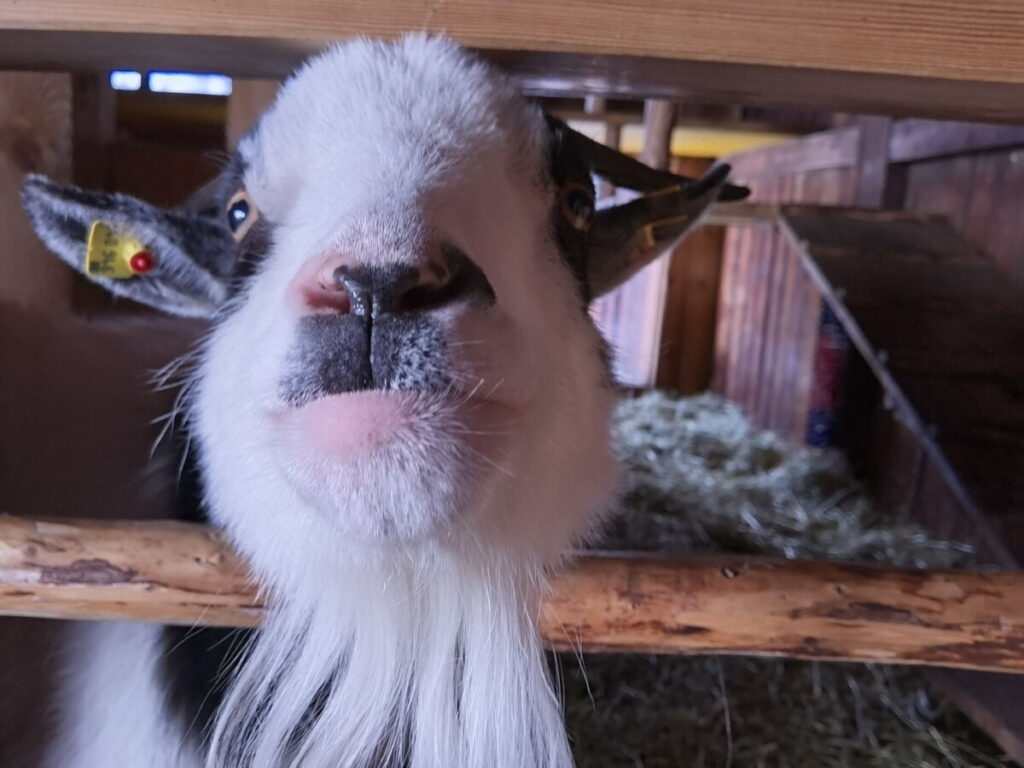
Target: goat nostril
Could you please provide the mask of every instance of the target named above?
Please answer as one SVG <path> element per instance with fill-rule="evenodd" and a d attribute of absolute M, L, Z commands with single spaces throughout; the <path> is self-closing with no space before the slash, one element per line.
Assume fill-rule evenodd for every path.
<path fill-rule="evenodd" d="M 448 265 L 436 262 L 430 262 L 421 269 L 418 283 L 406 290 L 401 299 L 402 310 L 412 312 L 430 310 L 441 306 L 449 302 L 454 296 L 453 291 L 457 292 L 458 287 L 456 283 L 458 275 L 451 270 Z"/>
<path fill-rule="evenodd" d="M 321 267 L 317 274 L 317 281 L 321 289 L 329 291 L 344 291 L 344 287 L 342 283 L 338 278 L 336 267 L 328 263 Z"/>
<path fill-rule="evenodd" d="M 330 314 L 347 314 L 351 312 L 351 297 L 342 284 L 335 279 L 335 269 L 325 263 L 316 273 L 315 280 L 308 284 L 302 291 L 304 302 L 307 307 L 315 313 Z"/>
<path fill-rule="evenodd" d="M 425 265 L 421 275 L 421 286 L 428 287 L 434 290 L 438 290 L 442 288 L 451 281 L 452 275 L 448 265 L 437 261 L 430 261 Z"/>

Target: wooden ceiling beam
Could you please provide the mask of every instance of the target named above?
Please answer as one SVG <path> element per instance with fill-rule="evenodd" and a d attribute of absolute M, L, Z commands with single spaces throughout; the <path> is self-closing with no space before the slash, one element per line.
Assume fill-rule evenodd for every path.
<path fill-rule="evenodd" d="M 973 121 L 1024 123 L 1024 66 L 1006 62 L 1003 80 L 969 80 L 933 74 L 913 75 L 896 66 L 889 72 L 865 71 L 609 53 L 561 52 L 480 47 L 481 55 L 510 72 L 526 92 L 540 96 L 576 97 L 590 94 L 610 98 L 658 98 L 676 102 L 683 101 Z M 321 29 L 314 38 L 140 32 L 70 31 L 68 23 L 52 19 L 44 29 L 15 14 L 18 8 L 37 5 L 0 0 L 0 68 L 37 70 L 174 69 L 221 72 L 238 77 L 274 79 L 286 76 L 307 56 L 321 49 L 329 31 Z M 219 26 L 206 26 L 204 33 L 224 32 Z"/>
<path fill-rule="evenodd" d="M 273 0 L 178 0 L 172 3 L 161 0 L 0 0 L 0 29 L 23 30 L 153 33 L 180 37 L 215 34 L 227 37 L 276 39 L 299 44 L 316 39 L 341 39 L 357 35 L 392 37 L 412 28 L 448 34 L 464 44 L 481 49 L 563 52 L 587 55 L 619 55 L 830 71 L 904 75 L 950 80 L 1024 83 L 1024 6 L 1012 0 L 979 0 L 970 4 L 951 0 L 850 0 L 836 4 L 817 0 L 777 0 L 762 4 L 741 0 L 644 0 L 628 5 L 602 0 L 522 0 L 513 4 L 502 0 L 345 0 L 292 0 L 286 4 Z"/>

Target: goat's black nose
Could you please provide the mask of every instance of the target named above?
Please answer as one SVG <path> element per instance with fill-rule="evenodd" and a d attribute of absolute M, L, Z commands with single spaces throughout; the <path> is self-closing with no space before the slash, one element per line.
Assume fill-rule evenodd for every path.
<path fill-rule="evenodd" d="M 374 318 L 380 315 L 434 310 L 458 301 L 476 299 L 493 301 L 494 293 L 482 271 L 462 252 L 452 247 L 444 247 L 439 258 L 428 261 L 420 266 L 405 264 L 370 265 L 364 264 L 342 265 L 333 270 L 333 281 L 349 295 L 351 314 Z"/>

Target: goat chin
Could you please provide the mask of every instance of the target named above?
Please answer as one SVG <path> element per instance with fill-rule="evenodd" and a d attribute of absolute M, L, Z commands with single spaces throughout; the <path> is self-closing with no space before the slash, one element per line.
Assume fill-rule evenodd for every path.
<path fill-rule="evenodd" d="M 207 767 L 272 766 L 330 767 L 403 766 L 410 768 L 445 768 L 477 766 L 496 768 L 560 768 L 573 765 L 558 706 L 534 622 L 539 598 L 545 587 L 544 566 L 509 557 L 455 555 L 434 549 L 418 554 L 361 559 L 322 573 L 309 573 L 318 589 L 296 590 L 273 607 L 225 701 L 215 727 Z"/>

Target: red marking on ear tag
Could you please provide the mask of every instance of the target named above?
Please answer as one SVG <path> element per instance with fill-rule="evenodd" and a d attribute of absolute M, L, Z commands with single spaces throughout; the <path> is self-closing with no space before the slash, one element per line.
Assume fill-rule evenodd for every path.
<path fill-rule="evenodd" d="M 155 266 L 155 260 L 152 254 L 147 251 L 140 251 L 131 256 L 129 262 L 130 267 L 135 274 L 142 274 L 148 272 Z"/>

